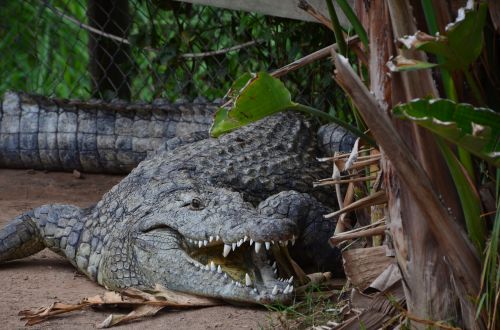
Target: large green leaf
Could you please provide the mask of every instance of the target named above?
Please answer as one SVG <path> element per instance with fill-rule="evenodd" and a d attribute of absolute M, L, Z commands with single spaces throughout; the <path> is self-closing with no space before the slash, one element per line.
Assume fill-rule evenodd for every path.
<path fill-rule="evenodd" d="M 396 116 L 413 120 L 418 124 L 428 129 L 498 167 L 500 167 L 500 115 L 492 110 L 485 108 L 476 108 L 468 104 L 459 104 L 447 99 L 417 99 L 408 103 L 399 105 L 394 107 L 393 111 Z"/>
<path fill-rule="evenodd" d="M 456 21 L 447 25 L 444 35 L 440 35 L 432 36 L 420 31 L 413 35 L 399 39 L 408 48 L 422 50 L 442 57 L 443 61 L 442 65 L 447 69 L 458 70 L 466 70 L 470 64 L 476 60 L 482 51 L 484 40 L 483 33 L 487 12 L 487 3 L 480 3 L 477 10 L 471 7 L 460 8 Z"/>
<path fill-rule="evenodd" d="M 260 72 L 250 77 L 246 75 L 238 79 L 233 86 L 234 88 L 228 93 L 232 100 L 228 107 L 221 107 L 217 112 L 212 126 L 210 132 L 211 136 L 216 137 L 247 124 L 258 120 L 296 105 L 292 100 L 289 92 L 281 81 L 264 72 Z M 246 78 L 250 78 L 247 82 L 243 82 Z"/>
<path fill-rule="evenodd" d="M 339 119 L 324 112 L 292 101 L 290 93 L 281 81 L 265 72 L 260 72 L 256 74 L 247 74 L 237 79 L 229 91 L 226 95 L 230 100 L 216 112 L 213 124 L 210 130 L 210 136 L 216 137 L 234 130 L 238 128 L 284 110 L 294 110 L 304 112 L 330 122 L 334 122 L 362 138 L 371 145 L 375 145 L 375 142 L 369 137 L 358 129 Z"/>

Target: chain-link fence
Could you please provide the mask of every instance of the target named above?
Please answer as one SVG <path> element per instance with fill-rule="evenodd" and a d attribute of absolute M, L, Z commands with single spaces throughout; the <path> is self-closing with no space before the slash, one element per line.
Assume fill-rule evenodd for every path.
<path fill-rule="evenodd" d="M 110 99 L 115 98 L 149 101 L 156 98 L 193 98 L 201 95 L 209 100 L 223 96 L 233 80 L 244 72 L 276 69 L 331 43 L 333 35 L 318 24 L 301 22 L 166 0 L 51 0 L 0 1 L 0 96 L 7 90 L 18 90 L 50 96 L 85 99 L 94 98 Z M 335 107 L 330 64 L 326 59 L 288 75 L 284 79 L 295 100 L 324 109 Z"/>

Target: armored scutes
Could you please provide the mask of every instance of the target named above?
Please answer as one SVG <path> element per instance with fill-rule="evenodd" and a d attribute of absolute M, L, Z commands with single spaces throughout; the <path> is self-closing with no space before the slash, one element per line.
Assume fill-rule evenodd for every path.
<path fill-rule="evenodd" d="M 7 92 L 0 104 L 0 167 L 71 171 L 75 169 L 86 172 L 107 173 L 128 173 L 153 150 L 174 137 L 193 135 L 199 139 L 208 137 L 208 132 L 217 104 L 200 100 L 190 103 L 182 101 L 171 103 L 164 100 L 156 100 L 152 103 L 128 103 L 124 101 L 105 102 L 96 100 L 88 102 L 73 100 L 57 99 L 21 93 Z"/>
<path fill-rule="evenodd" d="M 133 287 L 144 289 L 160 284 L 170 289 L 239 302 L 264 303 L 290 300 L 293 289 L 293 280 L 290 275 L 286 248 L 297 242 L 291 250 L 293 258 L 303 259 L 315 249 L 331 252 L 322 254 L 318 264 L 338 264 L 338 251 L 328 248 L 326 240 L 335 225 L 321 218 L 329 209 L 317 201 L 327 199 L 322 191 L 312 191 L 312 182 L 327 175 L 329 171 L 316 161 L 317 147 L 315 129 L 301 115 L 286 113 L 263 120 L 217 139 L 206 139 L 191 143 L 167 143 L 143 161 L 121 182 L 110 190 L 95 207 L 84 209 L 63 205 L 46 205 L 21 215 L 0 231 L 0 262 L 21 258 L 37 252 L 47 247 L 63 255 L 76 267 L 90 278 L 110 289 Z"/>

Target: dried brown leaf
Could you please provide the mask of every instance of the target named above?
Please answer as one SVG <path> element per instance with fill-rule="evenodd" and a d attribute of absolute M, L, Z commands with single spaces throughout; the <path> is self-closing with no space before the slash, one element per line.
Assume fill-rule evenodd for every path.
<path fill-rule="evenodd" d="M 140 305 L 129 313 L 125 315 L 123 314 L 111 314 L 101 323 L 97 325 L 97 328 L 109 328 L 113 326 L 118 325 L 140 319 L 141 318 L 156 315 L 159 311 L 165 307 L 165 306 Z"/>
<path fill-rule="evenodd" d="M 131 288 L 127 289 L 121 292 L 114 292 L 108 291 L 101 295 L 92 296 L 82 299 L 80 303 L 76 304 L 66 304 L 58 302 L 53 303 L 47 307 L 40 308 L 34 311 L 26 310 L 20 312 L 21 320 L 26 320 L 26 325 L 34 325 L 45 321 L 52 317 L 93 306 L 133 306 L 134 310 L 125 315 L 121 314 L 112 314 L 98 326 L 103 328 L 112 326 L 147 316 L 155 315 L 158 311 L 166 307 L 185 308 L 214 306 L 222 304 L 218 300 L 172 291 L 157 285 L 154 291 L 146 292 Z"/>

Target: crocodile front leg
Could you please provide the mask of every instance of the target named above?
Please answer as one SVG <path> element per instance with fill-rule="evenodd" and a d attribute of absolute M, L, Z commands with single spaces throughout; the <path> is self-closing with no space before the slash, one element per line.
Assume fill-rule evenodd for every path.
<path fill-rule="evenodd" d="M 34 254 L 42 250 L 46 247 L 68 258 L 73 265 L 77 266 L 76 257 L 76 251 L 80 239 L 80 235 L 84 225 L 81 220 L 85 211 L 77 207 L 65 205 L 44 205 L 21 215 L 16 218 L 0 231 L 0 263 L 12 260 L 23 258 Z"/>
<path fill-rule="evenodd" d="M 287 218 L 296 222 L 299 228 L 300 235 L 297 240 L 297 242 L 293 247 L 289 247 L 290 254 L 294 260 L 298 262 L 306 272 L 326 271 L 327 270 L 338 274 L 342 273 L 341 258 L 340 251 L 336 248 L 330 248 L 328 241 L 334 231 L 336 223 L 336 219 L 325 219 L 323 215 L 331 212 L 330 208 L 324 205 L 307 193 L 301 193 L 294 191 L 284 191 L 270 197 L 260 203 L 258 207 L 260 213 L 267 216 L 271 216 L 277 218 Z"/>

